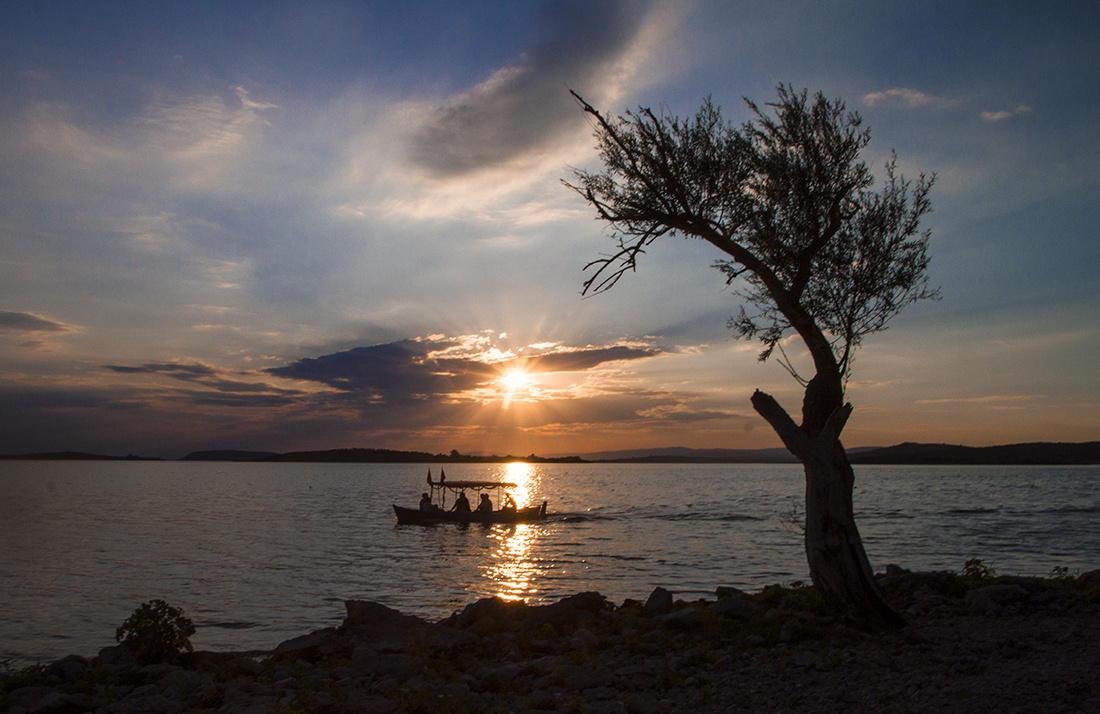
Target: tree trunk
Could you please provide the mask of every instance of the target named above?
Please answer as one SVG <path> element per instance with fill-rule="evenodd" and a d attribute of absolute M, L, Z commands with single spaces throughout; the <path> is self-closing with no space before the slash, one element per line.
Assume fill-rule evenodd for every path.
<path fill-rule="evenodd" d="M 811 578 L 829 610 L 865 628 L 878 630 L 902 626 L 906 623 L 889 605 L 874 576 L 855 524 L 852 505 L 854 474 L 838 436 L 853 408 L 846 403 L 822 418 L 819 411 L 821 403 L 815 404 L 815 385 L 811 382 L 804 405 L 804 421 L 821 425 L 812 435 L 796 424 L 774 398 L 757 390 L 752 397 L 753 406 L 773 427 L 789 450 L 803 463 L 806 477 L 806 514 L 805 545 Z"/>

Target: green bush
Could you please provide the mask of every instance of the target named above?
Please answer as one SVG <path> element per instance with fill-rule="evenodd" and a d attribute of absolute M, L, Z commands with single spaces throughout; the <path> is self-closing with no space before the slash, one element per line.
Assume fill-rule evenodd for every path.
<path fill-rule="evenodd" d="M 138 661 L 144 664 L 174 661 L 182 651 L 193 651 L 189 638 L 195 633 L 195 628 L 191 620 L 184 616 L 182 609 L 172 607 L 164 600 L 152 600 L 141 605 L 116 631 L 115 639 L 129 649 Z"/>

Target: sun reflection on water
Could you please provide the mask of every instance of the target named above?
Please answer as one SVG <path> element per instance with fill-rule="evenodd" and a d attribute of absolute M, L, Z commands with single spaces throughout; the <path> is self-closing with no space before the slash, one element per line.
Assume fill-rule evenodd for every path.
<path fill-rule="evenodd" d="M 488 580 L 494 584 L 495 590 L 494 594 L 505 600 L 524 600 L 529 596 L 535 579 L 539 572 L 530 554 L 537 534 L 534 527 L 528 524 L 518 524 L 504 529 L 495 529 L 493 534 L 498 541 L 486 573 Z"/>
<path fill-rule="evenodd" d="M 495 595 L 506 600 L 523 600 L 530 595 L 536 579 L 541 572 L 533 555 L 533 550 L 540 530 L 538 526 L 531 524 L 518 524 L 506 527 L 495 527 L 491 536 L 497 541 L 486 569 L 486 578 L 495 585 Z M 516 484 L 512 493 L 519 507 L 535 505 L 532 501 L 539 481 L 537 470 L 530 464 L 516 462 L 503 465 L 500 480 Z"/>

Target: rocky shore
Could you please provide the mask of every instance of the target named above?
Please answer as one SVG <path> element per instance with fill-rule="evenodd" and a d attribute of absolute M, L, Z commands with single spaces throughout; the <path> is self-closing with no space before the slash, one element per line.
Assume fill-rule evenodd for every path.
<path fill-rule="evenodd" d="M 12 712 L 131 712 L 154 713 L 197 712 L 775 712 L 1100 712 L 1100 571 L 1045 579 L 950 573 L 915 573 L 891 566 L 879 577 L 891 600 L 910 623 L 901 630 L 869 635 L 827 616 L 812 588 L 774 586 L 753 594 L 721 587 L 712 599 L 684 603 L 658 587 L 645 602 L 613 604 L 597 593 L 581 593 L 542 607 L 487 598 L 436 624 L 370 602 L 348 601 L 344 623 L 283 642 L 272 652 L 235 653 L 187 652 L 172 662 L 141 666 L 124 646 L 108 647 L 91 659 L 77 656 L 0 675 L 0 708 Z"/>

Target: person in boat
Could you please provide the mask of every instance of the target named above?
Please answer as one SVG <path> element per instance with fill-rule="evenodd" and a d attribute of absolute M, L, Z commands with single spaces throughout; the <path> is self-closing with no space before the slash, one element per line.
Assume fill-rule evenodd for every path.
<path fill-rule="evenodd" d="M 457 497 L 454 504 L 450 510 L 461 513 L 467 513 L 471 511 L 471 508 L 468 500 L 464 492 L 460 492 Z"/>
<path fill-rule="evenodd" d="M 423 493 L 419 503 L 419 510 L 423 512 L 424 511 L 429 511 L 433 510 L 433 506 L 430 498 L 427 493 Z"/>
<path fill-rule="evenodd" d="M 480 497 L 480 501 L 476 511 L 478 513 L 491 513 L 493 509 L 492 503 L 488 494 L 483 493 Z"/>
<path fill-rule="evenodd" d="M 510 512 L 514 512 L 518 509 L 515 501 L 511 494 L 507 494 L 505 498 L 504 503 L 501 509 L 503 511 Z"/>

